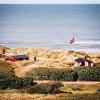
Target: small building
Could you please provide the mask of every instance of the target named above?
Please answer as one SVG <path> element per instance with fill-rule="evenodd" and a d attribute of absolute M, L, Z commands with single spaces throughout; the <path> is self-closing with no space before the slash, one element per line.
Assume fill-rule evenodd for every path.
<path fill-rule="evenodd" d="M 73 66 L 87 66 L 91 67 L 95 65 L 94 64 L 92 61 L 81 58 L 77 58 L 75 61 L 75 65 Z"/>
<path fill-rule="evenodd" d="M 12 61 L 12 62 L 25 60 L 29 60 L 29 57 L 26 55 L 13 55 L 15 56 L 10 56 L 5 58 L 6 61 Z"/>

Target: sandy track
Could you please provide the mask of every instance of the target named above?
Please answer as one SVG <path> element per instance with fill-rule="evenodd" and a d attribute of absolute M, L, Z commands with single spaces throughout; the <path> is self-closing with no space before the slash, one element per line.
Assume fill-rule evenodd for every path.
<path fill-rule="evenodd" d="M 33 65 L 24 66 L 20 66 L 20 67 L 15 69 L 15 74 L 19 77 L 24 77 L 26 72 L 30 71 L 32 68 L 37 68 L 37 65 L 35 64 L 31 64 Z"/>

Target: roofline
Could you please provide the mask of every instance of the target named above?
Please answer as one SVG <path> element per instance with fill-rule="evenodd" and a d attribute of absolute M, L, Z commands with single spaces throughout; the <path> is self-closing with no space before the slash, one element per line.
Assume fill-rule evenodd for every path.
<path fill-rule="evenodd" d="M 73 61 L 79 62 L 81 62 L 79 61 L 75 61 L 78 59 L 82 60 L 81 61 L 85 61 L 95 63 L 93 61 L 81 58 L 78 58 Z"/>

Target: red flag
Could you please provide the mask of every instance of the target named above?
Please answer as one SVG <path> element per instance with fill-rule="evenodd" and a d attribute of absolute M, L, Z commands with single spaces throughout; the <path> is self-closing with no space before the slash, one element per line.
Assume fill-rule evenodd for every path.
<path fill-rule="evenodd" d="M 73 44 L 75 42 L 74 37 L 70 40 L 70 42 L 68 43 Z"/>

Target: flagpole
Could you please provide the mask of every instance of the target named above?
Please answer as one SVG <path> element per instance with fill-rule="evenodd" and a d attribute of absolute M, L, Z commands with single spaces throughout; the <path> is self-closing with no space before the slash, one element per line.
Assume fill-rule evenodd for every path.
<path fill-rule="evenodd" d="M 72 44 L 73 46 L 73 52 L 74 50 L 74 43 Z"/>

